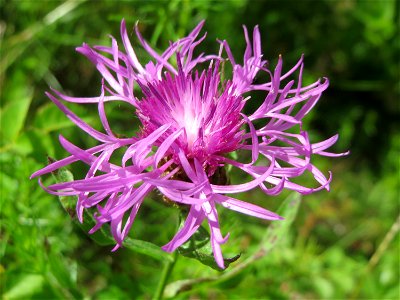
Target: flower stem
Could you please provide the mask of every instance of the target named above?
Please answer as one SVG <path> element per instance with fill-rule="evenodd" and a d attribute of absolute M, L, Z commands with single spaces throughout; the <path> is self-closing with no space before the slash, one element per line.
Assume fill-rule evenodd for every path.
<path fill-rule="evenodd" d="M 166 260 L 162 272 L 161 277 L 156 290 L 155 294 L 154 294 L 152 299 L 154 300 L 158 300 L 162 299 L 163 293 L 169 277 L 172 271 L 177 259 L 178 255 L 176 250 L 172 255 L 173 255 L 173 260 Z"/>

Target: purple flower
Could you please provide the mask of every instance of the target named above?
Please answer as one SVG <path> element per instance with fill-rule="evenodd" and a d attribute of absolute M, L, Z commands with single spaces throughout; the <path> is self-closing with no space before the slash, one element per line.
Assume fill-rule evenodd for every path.
<path fill-rule="evenodd" d="M 91 60 L 103 77 L 101 96 L 91 98 L 73 98 L 54 90 L 47 95 L 76 125 L 99 142 L 98 146 L 84 150 L 73 144 L 60 135 L 60 144 L 72 155 L 33 173 L 32 178 L 48 173 L 77 161 L 83 162 L 90 167 L 84 179 L 50 185 L 45 191 L 57 195 L 78 195 L 78 201 L 76 206 L 78 218 L 82 222 L 83 210 L 94 206 L 98 209 L 95 215 L 97 224 L 89 233 L 96 231 L 105 223 L 109 223 L 116 242 L 115 250 L 121 246 L 131 227 L 142 202 L 155 189 L 170 201 L 190 208 L 184 225 L 168 244 L 162 247 L 165 251 L 172 252 L 188 240 L 205 219 L 209 225 L 214 256 L 218 265 L 224 269 L 224 262 L 220 246 L 227 241 L 229 234 L 224 237 L 220 229 L 217 211 L 218 206 L 267 220 L 281 220 L 280 216 L 256 205 L 231 198 L 230 194 L 245 192 L 258 187 L 267 195 L 276 195 L 286 188 L 306 195 L 322 189 L 328 189 L 332 177 L 327 178 L 311 162 L 312 155 L 339 156 L 345 154 L 335 154 L 324 151 L 336 142 L 337 135 L 318 143 L 312 144 L 302 126 L 302 119 L 314 106 L 329 85 L 326 78 L 307 86 L 302 86 L 303 57 L 290 71 L 282 73 L 283 60 L 280 56 L 274 71 L 267 69 L 267 61 L 262 58 L 260 35 L 258 27 L 254 28 L 252 42 L 245 26 L 246 47 L 242 65 L 236 62 L 226 41 L 220 41 L 220 53 L 213 55 L 195 54 L 195 49 L 206 37 L 199 34 L 204 22 L 200 23 L 188 36 L 173 43 L 161 54 L 152 49 L 142 37 L 136 25 L 136 34 L 142 46 L 154 60 L 144 65 L 140 63 L 128 38 L 125 21 L 121 22 L 121 33 L 124 51 L 120 51 L 117 41 L 112 37 L 112 47 L 83 45 L 76 50 Z M 136 137 L 122 138 L 112 132 L 103 105 L 109 101 L 125 101 L 134 107 L 142 126 Z M 62 101 L 87 104 L 96 102 L 104 132 L 98 131 L 84 122 L 65 106 Z M 216 174 L 223 174 L 228 165 L 250 175 L 251 180 L 240 184 L 229 184 Z M 262 91 L 265 95 L 264 100 L 255 112 L 248 115 L 244 114 L 244 107 L 251 98 L 251 91 Z M 310 172 L 318 183 L 318 187 L 310 188 L 294 183 L 291 179 Z M 222 64 L 232 64 L 233 75 L 230 80 L 222 80 L 221 75 Z M 110 162 L 110 157 L 120 148 L 125 150 L 119 166 Z M 284 86 L 281 82 L 298 70 L 297 82 L 289 80 Z M 237 150 L 246 153 L 244 161 L 235 158 L 232 154 Z M 134 94 L 135 84 L 141 89 L 141 94 Z M 266 80 L 262 83 L 255 80 L 257 75 Z"/>

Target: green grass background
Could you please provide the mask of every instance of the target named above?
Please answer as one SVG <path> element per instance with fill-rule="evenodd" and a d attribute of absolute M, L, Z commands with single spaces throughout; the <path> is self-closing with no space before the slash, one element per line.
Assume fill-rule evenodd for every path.
<path fill-rule="evenodd" d="M 45 165 L 48 155 L 59 159 L 67 155 L 58 144 L 58 134 L 62 134 L 83 148 L 93 146 L 95 141 L 87 139 L 43 94 L 50 86 L 76 96 L 94 96 L 100 93 L 100 78 L 95 68 L 73 49 L 83 43 L 110 45 L 109 34 L 119 39 L 120 19 L 125 18 L 130 30 L 138 19 L 142 33 L 155 48 L 164 49 L 170 41 L 183 36 L 201 20 L 206 19 L 205 31 L 209 32 L 202 49 L 211 53 L 218 50 L 216 39 L 227 39 L 236 57 L 240 60 L 245 46 L 241 24 L 260 27 L 265 58 L 273 65 L 281 53 L 287 71 L 304 52 L 305 56 L 305 82 L 324 76 L 329 77 L 331 85 L 304 123 L 315 142 L 339 132 L 340 140 L 333 148 L 338 152 L 351 149 L 351 156 L 337 159 L 315 158 L 315 163 L 325 173 L 332 169 L 334 176 L 330 192 L 323 191 L 303 198 L 297 218 L 269 253 L 233 274 L 217 272 L 189 258 L 179 257 L 169 280 L 169 294 L 185 280 L 194 280 L 188 289 L 174 296 L 179 299 L 399 299 L 399 156 L 400 152 L 399 107 L 399 3 L 393 0 L 279 1 L 177 1 L 10 1 L 0 0 L 0 88 L 1 92 L 0 193 L 0 289 L 3 299 L 150 299 L 159 281 L 162 262 L 126 249 L 111 253 L 111 247 L 99 246 L 71 221 L 56 198 L 42 191 L 35 180 L 29 181 L 30 174 Z M 231 232 L 231 238 L 222 250 L 228 255 L 242 254 L 236 266 L 252 257 L 263 242 L 268 222 L 220 210 L 223 232 Z M 143 204 L 130 236 L 163 245 L 172 237 L 176 224 L 176 212 L 150 200 Z M 133 134 L 138 127 L 132 109 L 121 105 L 110 105 L 107 109 L 115 131 Z M 268 197 L 257 191 L 238 196 L 275 211 L 288 193 L 275 197 Z M 96 107 L 73 105 L 73 110 L 94 126 L 100 126 Z M 142 62 L 149 58 L 142 51 L 138 50 Z M 75 174 L 79 178 L 79 165 Z"/>

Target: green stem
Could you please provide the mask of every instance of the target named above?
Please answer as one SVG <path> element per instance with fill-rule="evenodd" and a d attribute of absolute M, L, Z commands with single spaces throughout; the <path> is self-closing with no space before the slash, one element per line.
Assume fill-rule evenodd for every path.
<path fill-rule="evenodd" d="M 377 264 L 389 246 L 391 242 L 396 235 L 396 234 L 400 229 L 400 214 L 395 222 L 394 222 L 389 231 L 385 236 L 383 240 L 369 261 L 367 268 L 368 268 L 368 271 L 371 271 Z"/>
<path fill-rule="evenodd" d="M 152 299 L 154 300 L 158 300 L 162 299 L 163 293 L 169 277 L 171 273 L 176 262 L 178 254 L 176 250 L 173 254 L 173 260 L 166 260 L 162 272 L 161 277 L 156 290 L 155 294 L 154 294 Z"/>
<path fill-rule="evenodd" d="M 400 229 L 400 214 L 395 221 L 379 246 L 372 256 L 367 265 L 365 271 L 361 274 L 359 278 L 358 283 L 353 290 L 350 299 L 358 299 L 362 286 L 365 281 L 365 277 L 372 272 L 373 268 L 377 265 L 382 256 L 385 252 L 389 246 L 391 242 L 399 231 Z"/>

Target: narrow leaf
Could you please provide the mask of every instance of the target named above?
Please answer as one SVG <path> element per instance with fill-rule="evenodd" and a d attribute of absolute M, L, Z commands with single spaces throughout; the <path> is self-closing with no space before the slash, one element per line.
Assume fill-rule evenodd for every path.
<path fill-rule="evenodd" d="M 1 139 L 6 143 L 12 144 L 17 138 L 24 124 L 32 98 L 33 92 L 26 83 L 26 80 L 17 76 L 13 76 L 17 78 L 19 85 L 15 84 L 11 86 L 9 91 L 4 95 L 7 98 L 5 102 L 7 103 L 1 111 L 0 113 L 1 131 Z"/>
<path fill-rule="evenodd" d="M 163 260 L 173 261 L 173 259 L 171 255 L 165 252 L 158 246 L 152 243 L 146 241 L 135 239 L 133 239 L 128 237 L 123 241 L 123 246 L 135 252 L 139 253 L 155 258 L 155 259 L 165 261 Z"/>
<path fill-rule="evenodd" d="M 277 212 L 281 216 L 285 219 L 284 220 L 271 223 L 266 233 L 263 238 L 263 244 L 262 251 L 268 252 L 277 245 L 282 238 L 287 235 L 291 225 L 295 219 L 301 202 L 301 197 L 298 193 L 293 193 L 284 200 Z"/>
<path fill-rule="evenodd" d="M 3 295 L 4 299 L 23 299 L 30 298 L 34 294 L 41 290 L 44 284 L 44 276 L 37 274 L 27 274 L 22 277 L 10 290 L 6 291 Z"/>

